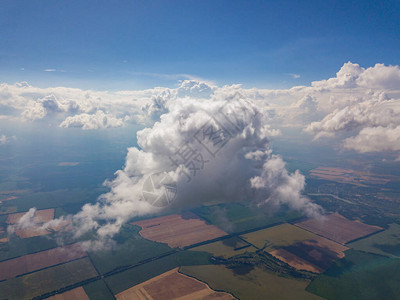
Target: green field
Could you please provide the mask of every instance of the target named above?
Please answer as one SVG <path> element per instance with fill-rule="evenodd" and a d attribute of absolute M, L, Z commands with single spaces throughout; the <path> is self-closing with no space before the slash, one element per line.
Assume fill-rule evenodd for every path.
<path fill-rule="evenodd" d="M 305 289 L 309 282 L 305 280 L 290 279 L 278 276 L 271 273 L 265 272 L 257 268 L 254 269 L 245 275 L 235 275 L 232 270 L 220 265 L 205 265 L 203 266 L 185 266 L 180 268 L 180 272 L 196 278 L 209 284 L 212 289 L 216 290 L 229 292 L 238 298 L 243 300 L 250 299 L 255 300 L 273 299 L 278 300 L 289 299 L 303 300 L 322 299 L 317 296 L 308 293 Z"/>
<path fill-rule="evenodd" d="M 277 248 L 294 244 L 294 243 L 314 238 L 316 235 L 293 225 L 286 223 L 283 224 L 249 233 L 241 236 L 242 238 L 260 249 L 264 247 L 268 251 Z"/>
<path fill-rule="evenodd" d="M 179 266 L 201 265 L 210 263 L 210 255 L 204 252 L 190 251 L 180 251 L 176 253 L 150 262 L 106 278 L 105 280 L 108 284 L 114 294 L 119 293 L 127 289 L 168 271 Z"/>
<path fill-rule="evenodd" d="M 113 300 L 114 298 L 110 291 L 108 289 L 104 281 L 102 280 L 98 280 L 93 282 L 92 282 L 83 286 L 84 289 L 89 298 L 89 299 L 102 300 Z"/>
<path fill-rule="evenodd" d="M 324 274 L 318 277 L 307 287 L 307 291 L 314 293 L 328 299 L 337 299 L 344 300 L 349 299 L 353 300 L 382 299 L 400 299 L 400 260 L 353 250 L 347 250 L 346 257 L 334 263 Z"/>
<path fill-rule="evenodd" d="M 6 281 L 0 282 L 0 299 L 30 299 L 36 296 L 42 295 L 90 278 L 97 276 L 97 273 L 87 257 L 85 258 L 53 267 L 19 277 L 14 278 Z"/>
<path fill-rule="evenodd" d="M 389 226 L 390 227 L 386 230 L 378 233 L 368 237 L 346 245 L 356 250 L 357 250 L 384 255 L 391 257 L 400 257 L 400 225 L 394 223 Z"/>
<path fill-rule="evenodd" d="M 52 235 L 44 236 L 40 236 L 22 239 L 19 238 L 14 235 L 10 237 L 9 243 L 0 244 L 0 261 L 15 257 L 22 256 L 24 255 L 57 247 L 58 246 L 56 240 L 48 237 Z"/>
<path fill-rule="evenodd" d="M 194 251 L 202 251 L 210 253 L 216 257 L 221 257 L 227 259 L 233 256 L 245 253 L 246 252 L 255 252 L 257 249 L 252 246 L 242 248 L 249 245 L 249 244 L 236 237 L 231 237 L 233 238 L 226 239 L 212 243 L 193 248 L 191 249 Z M 235 249 L 240 248 L 237 250 Z"/>
<path fill-rule="evenodd" d="M 101 274 L 103 274 L 122 266 L 132 265 L 149 258 L 154 257 L 172 250 L 167 244 L 159 243 L 142 238 L 139 234 L 140 227 L 128 224 L 125 224 L 122 228 L 119 234 L 115 238 L 117 245 L 111 250 L 106 250 L 94 252 L 90 252 L 89 254 L 94 264 Z"/>
<path fill-rule="evenodd" d="M 223 204 L 208 206 L 203 206 L 193 209 L 192 211 L 203 219 L 229 233 L 236 233 L 259 227 L 262 227 L 281 222 L 284 222 L 301 217 L 301 213 L 284 208 L 279 211 L 272 214 L 259 209 L 260 208 L 254 208 L 254 209 L 239 203 L 230 203 L 228 204 Z"/>

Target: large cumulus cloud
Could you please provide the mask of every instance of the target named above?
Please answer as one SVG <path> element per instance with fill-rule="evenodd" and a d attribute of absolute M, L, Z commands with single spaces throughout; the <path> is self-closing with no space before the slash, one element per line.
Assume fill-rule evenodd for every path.
<path fill-rule="evenodd" d="M 101 196 L 95 205 L 88 204 L 73 218 L 78 227 L 77 236 L 94 229 L 100 240 L 106 239 L 116 233 L 122 224 L 134 216 L 157 212 L 161 209 L 149 203 L 143 193 L 144 182 L 153 174 L 165 173 L 177 184 L 177 198 L 168 208 L 189 207 L 213 200 L 250 202 L 253 206 L 264 206 L 272 209 L 283 204 L 311 215 L 320 213 L 320 208 L 301 194 L 305 183 L 304 176 L 297 172 L 292 174 L 286 171 L 284 162 L 280 156 L 272 155 L 269 145 L 269 137 L 279 133 L 275 130 L 270 128 L 267 116 L 259 112 L 253 102 L 238 93 L 225 99 L 214 97 L 207 99 L 197 99 L 187 98 L 177 99 L 169 104 L 168 112 L 160 116 L 160 120 L 152 126 L 137 132 L 139 148 L 129 148 L 124 168 L 116 172 L 116 178 L 107 184 L 111 191 Z"/>

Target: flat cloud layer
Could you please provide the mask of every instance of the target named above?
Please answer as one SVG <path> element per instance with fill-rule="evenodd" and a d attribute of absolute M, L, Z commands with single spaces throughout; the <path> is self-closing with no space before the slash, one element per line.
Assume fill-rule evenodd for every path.
<path fill-rule="evenodd" d="M 61 128 L 77 127 L 86 130 L 92 130 L 123 126 L 128 123 L 142 123 L 147 127 L 137 133 L 139 148 L 129 148 L 124 168 L 116 172 L 116 178 L 106 183 L 110 189 L 109 193 L 102 195 L 96 205 L 85 205 L 80 213 L 72 217 L 77 227 L 76 236 L 95 230 L 102 241 L 118 231 L 121 225 L 134 216 L 156 212 L 162 209 L 151 205 L 142 192 L 143 185 L 152 174 L 165 172 L 178 187 L 177 198 L 170 206 L 192 206 L 211 199 L 224 199 L 228 201 L 250 201 L 256 206 L 278 207 L 284 204 L 311 215 L 319 213 L 320 208 L 301 195 L 305 182 L 301 173 L 287 173 L 282 157 L 272 154 L 269 144 L 269 138 L 280 134 L 280 129 L 287 127 L 301 128 L 316 139 L 324 138 L 339 139 L 344 149 L 350 149 L 361 153 L 390 151 L 400 155 L 400 71 L 398 66 L 386 66 L 381 63 L 366 69 L 348 61 L 333 78 L 314 82 L 309 86 L 299 86 L 283 90 L 245 89 L 240 85 L 218 87 L 213 84 L 192 80 L 185 80 L 175 88 L 158 88 L 136 91 L 103 92 L 59 87 L 42 89 L 24 83 L 0 85 L 0 97 L 1 119 L 18 119 L 24 122 L 56 120 Z M 2 136 L 1 141 L 8 139 Z"/>

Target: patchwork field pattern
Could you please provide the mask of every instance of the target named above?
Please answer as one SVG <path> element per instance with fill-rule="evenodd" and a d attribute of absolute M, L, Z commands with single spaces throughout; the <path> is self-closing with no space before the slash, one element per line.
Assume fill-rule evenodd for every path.
<path fill-rule="evenodd" d="M 158 242 L 166 243 L 171 247 L 183 247 L 227 235 L 227 233 L 213 225 L 206 224 L 205 222 L 193 214 L 186 214 L 184 215 L 172 215 L 150 219 L 131 223 L 141 227 L 140 235 L 147 239 Z"/>
<path fill-rule="evenodd" d="M 400 225 L 394 223 L 389 226 L 387 230 L 377 233 L 373 235 L 360 240 L 358 240 L 352 243 L 348 244 L 348 246 L 356 250 L 373 253 L 386 256 L 393 257 L 400 257 Z"/>
<path fill-rule="evenodd" d="M 47 298 L 50 300 L 90 300 L 82 286 L 60 294 L 58 294 L 54 296 Z"/>
<path fill-rule="evenodd" d="M 242 238 L 250 243 L 260 249 L 264 248 L 265 251 L 269 251 L 294 244 L 294 243 L 299 242 L 306 240 L 315 238 L 316 235 L 307 231 L 290 224 L 286 223 L 268 228 L 245 234 L 241 236 Z"/>
<path fill-rule="evenodd" d="M 136 299 L 151 300 L 188 299 L 211 299 L 228 300 L 235 299 L 233 296 L 227 293 L 217 292 L 209 288 L 206 284 L 188 276 L 178 272 L 178 268 L 172 269 L 174 270 L 169 271 L 131 288 L 116 295 L 116 300 L 127 300 Z"/>
<path fill-rule="evenodd" d="M 69 262 L 49 268 L 0 282 L 0 299 L 30 299 L 59 289 L 93 277 L 97 276 L 97 273 L 87 257 L 81 259 Z"/>
<path fill-rule="evenodd" d="M 345 256 L 344 251 L 348 249 L 347 247 L 324 238 L 317 236 L 316 238 L 295 243 L 295 244 L 283 247 L 283 248 L 271 251 L 270 253 L 279 259 L 298 269 L 306 270 L 317 273 L 322 272 L 332 265 L 333 262 Z"/>
<path fill-rule="evenodd" d="M 293 268 L 319 273 L 326 269 L 336 260 L 344 257 L 344 251 L 348 249 L 347 247 L 325 238 L 319 236 L 290 224 L 287 223 L 243 235 L 243 238 L 250 243 L 292 266 Z"/>
<path fill-rule="evenodd" d="M 400 275 L 399 271 L 400 267 L 400 260 L 373 254 L 352 250 L 346 251 L 346 257 L 334 263 L 334 265 L 310 283 L 306 290 L 327 299 L 342 299 L 363 300 L 386 299 L 400 299 Z"/>
<path fill-rule="evenodd" d="M 23 274 L 31 272 L 69 261 L 79 258 L 85 257 L 87 255 L 78 244 L 73 244 L 66 246 L 57 248 L 39 252 L 8 260 L 0 262 L 0 280 L 9 279 L 17 276 Z"/>
<path fill-rule="evenodd" d="M 228 292 L 240 299 L 271 299 L 290 300 L 294 299 L 299 300 L 306 300 L 323 299 L 318 296 L 312 294 L 304 290 L 311 281 L 305 280 L 300 280 L 281 277 L 271 273 L 262 271 L 258 268 L 255 268 L 245 275 L 237 275 L 231 270 L 221 265 L 205 265 L 203 266 L 189 266 L 181 267 L 180 272 L 196 278 L 208 284 L 213 290 L 223 290 Z"/>
<path fill-rule="evenodd" d="M 387 176 L 375 174 L 371 174 L 366 172 L 362 172 L 349 169 L 345 169 L 329 167 L 319 167 L 310 171 L 310 175 L 318 178 L 337 182 L 342 183 L 347 183 L 355 185 L 359 185 L 362 186 L 366 184 L 374 184 L 383 185 L 391 181 L 392 176 Z"/>
<path fill-rule="evenodd" d="M 344 244 L 348 242 L 375 232 L 382 230 L 382 228 L 377 226 L 368 225 L 357 221 L 352 221 L 338 214 L 334 213 L 318 218 L 310 219 L 297 223 L 296 222 L 296 226 L 310 231 L 314 233 L 342 244 Z"/>

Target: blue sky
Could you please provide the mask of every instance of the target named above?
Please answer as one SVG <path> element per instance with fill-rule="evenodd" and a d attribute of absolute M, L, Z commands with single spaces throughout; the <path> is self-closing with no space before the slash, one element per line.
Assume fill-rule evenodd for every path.
<path fill-rule="evenodd" d="M 280 88 L 303 84 L 333 76 L 345 62 L 352 61 L 366 67 L 379 63 L 400 65 L 400 1 L 194 1 L 35 1 L 0 1 L 0 82 L 27 81 L 31 84 L 43 87 L 60 85 L 104 90 L 148 88 L 156 86 L 173 86 L 179 79 L 201 78 L 215 82 L 219 85 L 241 83 L 248 87 Z"/>

